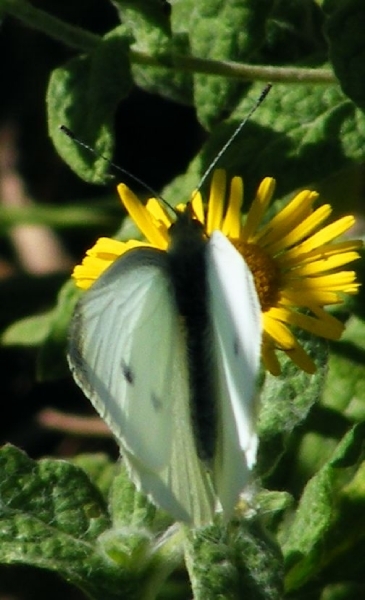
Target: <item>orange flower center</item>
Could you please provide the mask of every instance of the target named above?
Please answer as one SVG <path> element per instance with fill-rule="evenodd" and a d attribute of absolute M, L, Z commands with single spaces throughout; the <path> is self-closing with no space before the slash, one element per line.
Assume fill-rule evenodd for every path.
<path fill-rule="evenodd" d="M 234 245 L 244 258 L 253 275 L 256 288 L 261 306 L 262 312 L 266 311 L 276 304 L 278 299 L 280 287 L 280 275 L 279 270 L 275 262 L 262 248 L 255 244 L 249 243 L 239 240 L 231 240 Z"/>

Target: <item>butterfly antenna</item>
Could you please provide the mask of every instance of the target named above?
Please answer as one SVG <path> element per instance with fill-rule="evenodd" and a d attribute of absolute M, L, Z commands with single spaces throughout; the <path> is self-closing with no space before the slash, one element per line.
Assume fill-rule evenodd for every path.
<path fill-rule="evenodd" d="M 80 146 L 84 148 L 97 157 L 102 159 L 109 164 L 112 168 L 121 173 L 130 177 L 133 181 L 141 186 L 147 190 L 152 196 L 157 198 L 165 205 L 176 214 L 175 210 L 159 193 L 146 183 L 142 180 L 125 169 L 118 165 L 102 154 L 98 152 L 93 148 L 81 140 L 77 138 L 73 132 L 68 128 L 64 125 L 60 125 L 59 128 L 62 132 L 74 142 Z"/>
<path fill-rule="evenodd" d="M 221 149 L 216 156 L 208 168 L 203 175 L 196 189 L 196 192 L 200 190 L 214 169 L 221 158 L 237 137 L 246 123 L 261 104 L 264 100 L 268 94 L 272 87 L 272 83 L 268 83 L 264 88 L 253 106 Z"/>

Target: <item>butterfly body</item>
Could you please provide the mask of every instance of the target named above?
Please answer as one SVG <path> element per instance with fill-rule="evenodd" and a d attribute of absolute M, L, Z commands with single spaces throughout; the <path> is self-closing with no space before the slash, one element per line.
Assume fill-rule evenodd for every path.
<path fill-rule="evenodd" d="M 190 402 L 191 418 L 195 436 L 196 447 L 199 457 L 209 463 L 214 457 L 216 434 L 216 388 L 212 375 L 214 371 L 213 342 L 212 328 L 208 302 L 208 287 L 206 263 L 207 259 L 207 239 L 200 223 L 192 218 L 187 210 L 174 224 L 171 231 L 172 243 L 167 254 L 169 268 L 177 309 L 183 320 L 183 326 L 185 330 L 189 376 Z"/>
<path fill-rule="evenodd" d="M 231 514 L 240 492 L 248 480 L 256 457 L 257 439 L 254 429 L 255 382 L 259 363 L 261 336 L 260 309 L 252 276 L 244 260 L 224 235 L 217 231 L 207 238 L 200 224 L 185 212 L 171 228 L 171 243 L 167 252 L 148 247 L 130 250 L 113 264 L 82 297 L 72 321 L 70 335 L 69 362 L 76 381 L 110 427 L 120 444 L 123 456 L 134 480 L 154 501 L 177 519 L 200 525 L 211 521 L 217 506 L 221 506 L 227 517 Z"/>

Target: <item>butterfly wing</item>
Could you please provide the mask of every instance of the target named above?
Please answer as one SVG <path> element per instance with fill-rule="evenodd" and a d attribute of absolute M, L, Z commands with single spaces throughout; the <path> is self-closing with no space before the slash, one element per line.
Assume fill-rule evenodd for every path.
<path fill-rule="evenodd" d="M 68 359 L 74 378 L 119 441 L 122 451 L 135 483 L 159 505 L 178 519 L 200 524 L 211 519 L 214 501 L 209 478 L 197 457 L 191 424 L 186 344 L 167 270 L 167 258 L 165 253 L 149 248 L 139 249 L 128 253 L 115 262 L 81 298 L 71 324 Z"/>
<path fill-rule="evenodd" d="M 255 463 L 258 440 L 255 431 L 255 401 L 256 381 L 260 363 L 260 356 L 262 331 L 260 306 L 252 274 L 241 255 L 221 232 L 214 231 L 208 243 L 207 254 L 207 271 L 209 295 L 209 303 L 213 328 L 214 347 L 217 366 L 218 437 L 217 452 L 214 463 L 214 482 L 221 504 L 226 515 L 230 515 L 242 490 L 250 478 L 250 472 Z"/>

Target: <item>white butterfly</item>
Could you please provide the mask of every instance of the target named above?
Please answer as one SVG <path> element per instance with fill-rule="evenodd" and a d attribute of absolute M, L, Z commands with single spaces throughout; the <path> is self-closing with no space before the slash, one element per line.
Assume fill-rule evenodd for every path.
<path fill-rule="evenodd" d="M 69 361 L 74 378 L 115 435 L 134 482 L 158 505 L 167 511 L 177 520 L 187 521 L 196 526 L 210 522 L 219 507 L 228 519 L 244 487 L 248 482 L 256 459 L 257 437 L 255 430 L 255 387 L 260 359 L 262 331 L 260 306 L 252 274 L 241 255 L 220 231 L 215 231 L 207 240 L 201 226 L 185 211 L 170 229 L 171 244 L 167 252 L 149 247 L 132 249 L 115 261 L 81 298 L 72 321 L 70 334 Z"/>

